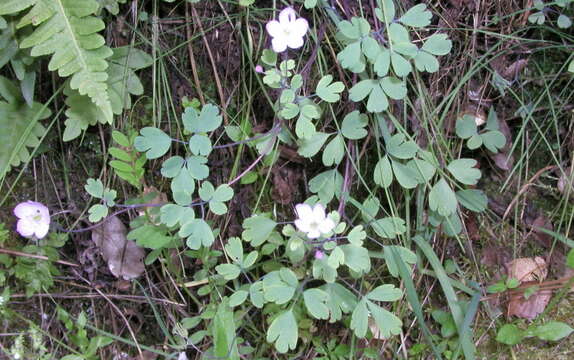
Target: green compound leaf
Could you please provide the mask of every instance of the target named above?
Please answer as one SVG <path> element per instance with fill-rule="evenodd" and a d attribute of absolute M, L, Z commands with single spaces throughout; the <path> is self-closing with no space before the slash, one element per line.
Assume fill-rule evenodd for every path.
<path fill-rule="evenodd" d="M 480 135 L 477 134 L 470 137 L 467 142 L 467 147 L 472 150 L 479 148 L 483 143 L 481 135 Z"/>
<path fill-rule="evenodd" d="M 377 8 L 375 9 L 375 13 L 378 19 L 382 22 L 386 24 L 386 25 L 391 23 L 394 20 L 395 16 L 395 8 L 394 1 L 392 0 L 383 0 L 378 3 L 381 5 L 381 8 Z"/>
<path fill-rule="evenodd" d="M 142 136 L 137 136 L 134 142 L 135 149 L 141 152 L 146 152 L 146 157 L 149 159 L 155 159 L 160 157 L 164 155 L 169 149 L 171 145 L 171 138 L 161 130 L 157 128 L 153 127 L 145 127 L 139 131 Z"/>
<path fill-rule="evenodd" d="M 248 294 L 249 295 L 248 291 L 243 290 L 239 290 L 230 296 L 229 301 L 229 306 L 232 307 L 236 307 L 244 303 L 247 298 Z"/>
<path fill-rule="evenodd" d="M 391 284 L 384 284 L 386 285 L 381 285 L 377 287 L 366 295 L 366 298 L 373 301 L 390 302 L 396 301 L 402 297 L 402 291 Z"/>
<path fill-rule="evenodd" d="M 298 154 L 304 157 L 309 158 L 317 154 L 321 149 L 330 135 L 326 133 L 321 132 L 317 132 L 309 138 L 302 138 L 298 140 Z"/>
<path fill-rule="evenodd" d="M 178 235 L 182 237 L 187 237 L 186 243 L 189 248 L 193 250 L 198 250 L 201 246 L 208 247 L 212 245 L 215 239 L 212 231 L 210 227 L 204 220 L 200 219 L 192 219 L 192 220 L 184 224 L 179 231 Z"/>
<path fill-rule="evenodd" d="M 285 353 L 290 350 L 294 350 L 296 348 L 298 337 L 298 326 L 292 310 L 286 310 L 275 318 L 268 329 L 266 338 L 267 342 L 275 343 L 275 347 L 279 353 Z"/>
<path fill-rule="evenodd" d="M 419 51 L 414 58 L 416 68 L 420 71 L 425 71 L 431 73 L 433 73 L 439 70 L 439 63 L 435 56 L 423 51 Z"/>
<path fill-rule="evenodd" d="M 477 135 L 477 126 L 475 120 L 472 116 L 468 115 L 464 115 L 464 116 L 456 121 L 456 135 L 462 139 L 467 139 L 473 136 Z"/>
<path fill-rule="evenodd" d="M 488 203 L 488 199 L 486 195 L 481 190 L 471 189 L 464 190 L 456 191 L 456 196 L 461 205 L 470 210 L 476 212 L 481 212 L 486 210 Z"/>
<path fill-rule="evenodd" d="M 369 272 L 371 267 L 370 258 L 367 250 L 363 247 L 357 246 L 353 244 L 346 244 L 338 247 L 344 252 L 345 261 L 345 265 L 350 269 L 354 271 L 359 274 L 365 274 Z"/>
<path fill-rule="evenodd" d="M 541 11 L 539 11 L 532 14 L 528 17 L 528 21 L 531 23 L 540 25 L 544 24 L 545 20 L 545 16 L 543 12 Z"/>
<path fill-rule="evenodd" d="M 368 124 L 368 118 L 365 114 L 361 114 L 358 110 L 356 110 L 348 114 L 347 114 L 343 120 L 341 128 L 342 135 L 347 138 L 353 140 L 357 140 L 365 137 L 368 133 L 365 128 Z"/>
<path fill-rule="evenodd" d="M 401 159 L 410 159 L 414 157 L 419 149 L 418 145 L 414 141 L 406 140 L 404 134 L 399 133 L 392 136 L 387 145 L 386 146 L 388 153 L 396 158 Z"/>
<path fill-rule="evenodd" d="M 330 311 L 327 305 L 329 301 L 329 294 L 322 290 L 317 288 L 314 288 L 303 291 L 304 302 L 308 312 L 310 314 L 316 319 L 325 320 L 329 318 Z"/>
<path fill-rule="evenodd" d="M 342 160 L 344 156 L 345 152 L 344 140 L 341 135 L 337 135 L 328 143 L 323 152 L 322 157 L 323 164 L 326 166 L 338 165 Z"/>
<path fill-rule="evenodd" d="M 264 297 L 267 302 L 272 302 L 281 305 L 290 301 L 294 295 L 298 285 L 298 281 L 294 273 L 289 269 L 285 268 L 281 268 L 281 270 L 271 272 L 266 275 L 263 280 L 263 287 Z"/>
<path fill-rule="evenodd" d="M 480 136 L 485 147 L 489 150 L 494 153 L 498 153 L 498 151 L 504 147 L 506 143 L 506 139 L 504 135 L 499 131 L 495 130 L 491 130 L 484 133 L 480 134 Z"/>
<path fill-rule="evenodd" d="M 339 22 L 338 27 L 341 32 L 347 39 L 354 40 L 360 39 L 360 38 L 369 34 L 371 29 L 370 24 L 365 19 L 357 17 L 353 17 L 350 22 L 346 20 Z"/>
<path fill-rule="evenodd" d="M 391 56 L 391 64 L 394 71 L 397 76 L 402 77 L 408 75 L 412 70 L 412 68 L 411 63 L 402 56 L 396 52 L 392 52 L 390 58 Z"/>
<path fill-rule="evenodd" d="M 431 21 L 432 16 L 431 12 L 427 10 L 426 4 L 419 4 L 414 6 L 407 11 L 403 16 L 399 18 L 399 21 L 405 25 L 413 27 L 424 27 L 429 25 Z"/>
<path fill-rule="evenodd" d="M 378 81 L 370 79 L 366 79 L 359 82 L 352 87 L 349 91 L 349 99 L 355 102 L 361 101 L 369 95 L 376 86 L 378 86 Z"/>
<path fill-rule="evenodd" d="M 435 33 L 428 38 L 422 46 L 422 50 L 427 52 L 433 55 L 438 55 L 436 56 L 444 55 L 448 54 L 452 48 L 452 41 L 448 39 L 448 35 L 440 33 Z"/>
<path fill-rule="evenodd" d="M 319 287 L 328 294 L 328 300 L 326 304 L 329 309 L 330 315 L 329 322 L 333 323 L 340 320 L 343 314 L 347 314 L 354 310 L 357 304 L 357 297 L 349 290 L 340 284 L 332 282 Z"/>
<path fill-rule="evenodd" d="M 452 214 L 456 211 L 458 202 L 456 196 L 450 185 L 442 178 L 434 185 L 429 194 L 429 205 L 430 209 L 437 212 L 442 216 L 447 217 Z"/>
<path fill-rule="evenodd" d="M 380 84 L 381 87 L 388 96 L 393 99 L 398 100 L 402 99 L 407 95 L 407 90 L 405 82 L 395 77 L 388 76 L 381 79 Z"/>
<path fill-rule="evenodd" d="M 162 164 L 161 173 L 163 177 L 170 178 L 174 178 L 180 174 L 185 165 L 185 159 L 180 156 L 173 156 L 166 160 Z"/>
<path fill-rule="evenodd" d="M 340 100 L 340 94 L 345 88 L 344 84 L 340 81 L 332 83 L 333 77 L 332 75 L 326 75 L 321 78 L 317 85 L 316 90 L 316 94 L 323 100 L 330 103 L 334 103 Z"/>
<path fill-rule="evenodd" d="M 387 75 L 390 69 L 391 55 L 390 51 L 387 49 L 383 48 L 379 53 L 373 65 L 373 68 L 379 77 L 383 77 Z"/>
<path fill-rule="evenodd" d="M 102 204 L 94 204 L 88 211 L 89 215 L 88 220 L 93 223 L 94 223 L 98 222 L 104 218 L 108 215 L 108 207 Z"/>
<path fill-rule="evenodd" d="M 207 156 L 211 153 L 212 149 L 212 145 L 211 140 L 207 136 L 200 134 L 196 134 L 191 137 L 189 141 L 189 145 L 191 152 L 195 155 L 202 155 Z"/>
<path fill-rule="evenodd" d="M 209 168 L 206 164 L 208 160 L 206 157 L 200 156 L 191 156 L 186 159 L 186 168 L 192 178 L 199 180 L 203 180 L 209 176 Z"/>
<path fill-rule="evenodd" d="M 184 206 L 191 204 L 192 200 L 192 196 L 195 190 L 195 180 L 191 176 L 186 167 L 185 170 L 182 171 L 175 177 L 173 179 L 170 186 L 171 188 L 174 200 L 178 204 Z"/>
<path fill-rule="evenodd" d="M 243 221 L 243 228 L 245 229 L 242 233 L 242 237 L 244 241 L 250 242 L 252 247 L 257 247 L 264 243 L 270 236 L 272 232 L 276 227 L 277 223 L 268 217 L 264 215 L 253 215 Z"/>
<path fill-rule="evenodd" d="M 88 180 L 87 178 L 87 183 L 84 187 L 85 190 L 92 196 L 96 198 L 102 198 L 104 193 L 104 186 L 101 180 L 99 179 L 95 179 L 89 178 Z"/>
<path fill-rule="evenodd" d="M 557 24 L 559 28 L 564 29 L 565 29 L 569 28 L 572 24 L 572 22 L 569 17 L 563 14 L 560 14 L 557 20 Z"/>
<path fill-rule="evenodd" d="M 342 188 L 343 178 L 341 174 L 335 169 L 331 170 L 328 170 L 319 174 L 309 181 L 309 190 L 313 193 L 318 195 L 321 203 L 328 204 L 332 200 L 335 195 L 339 196 Z"/>
<path fill-rule="evenodd" d="M 3 97 L 6 101 L 0 101 L 0 139 L 0 179 L 10 170 L 12 166 L 17 166 L 30 160 L 31 155 L 28 148 L 34 148 L 40 146 L 40 139 L 46 132 L 46 128 L 38 121 L 51 116 L 49 109 L 45 109 L 42 104 L 35 102 L 28 106 L 20 91 L 11 81 L 0 75 L 0 97 Z M 0 53 L 7 50 L 3 49 Z"/>
<path fill-rule="evenodd" d="M 160 208 L 160 221 L 169 227 L 172 227 L 179 223 L 181 225 L 182 225 L 195 217 L 193 209 L 189 207 L 182 206 L 175 204 L 166 204 Z"/>
<path fill-rule="evenodd" d="M 414 170 L 414 169 L 399 162 L 394 160 L 391 161 L 394 175 L 398 182 L 400 186 L 406 189 L 411 189 L 415 188 L 418 184 L 418 172 Z"/>
<path fill-rule="evenodd" d="M 368 326 L 368 322 L 369 312 L 367 308 L 367 299 L 362 299 L 357 305 L 353 311 L 351 318 L 350 328 L 354 331 L 355 335 L 360 338 L 364 338 L 366 335 Z"/>
<path fill-rule="evenodd" d="M 337 59 L 340 63 L 342 67 L 351 71 L 355 73 L 360 73 L 365 70 L 365 61 L 361 51 L 361 41 L 356 41 L 346 46 L 342 51 L 337 54 Z"/>
<path fill-rule="evenodd" d="M 389 159 L 387 155 L 386 155 L 378 161 L 375 167 L 373 176 L 374 180 L 377 185 L 382 186 L 386 188 L 392 184 L 393 178 L 393 173 Z"/>
<path fill-rule="evenodd" d="M 430 163 L 425 160 L 415 158 L 409 161 L 406 166 L 413 171 L 416 175 L 416 179 L 420 185 L 431 180 L 434 175 L 436 171 L 436 167 Z"/>
<path fill-rule="evenodd" d="M 182 120 L 184 125 L 184 129 L 192 133 L 202 133 L 214 131 L 216 129 L 222 124 L 222 117 L 219 113 L 219 109 L 217 106 L 210 104 L 206 104 L 199 113 L 192 107 L 187 107 L 182 116 Z"/>
<path fill-rule="evenodd" d="M 384 217 L 386 218 L 379 219 L 372 222 L 371 225 L 376 233 L 382 238 L 393 239 L 398 235 L 402 235 L 406 230 L 405 220 L 397 217 Z"/>
<path fill-rule="evenodd" d="M 18 28 L 33 24 L 36 29 L 20 43 L 20 48 L 31 48 L 31 56 L 52 55 L 47 68 L 51 71 L 58 71 L 59 76 L 64 77 L 72 76 L 69 83 L 72 89 L 78 90 L 81 95 L 88 95 L 91 101 L 98 106 L 104 115 L 106 122 L 111 123 L 113 119 L 112 107 L 110 101 L 109 91 L 106 81 L 108 77 L 106 70 L 108 66 L 106 59 L 112 55 L 112 50 L 105 45 L 105 39 L 97 33 L 104 29 L 105 25 L 102 20 L 93 16 L 100 6 L 95 0 L 74 1 L 68 0 L 59 1 L 52 0 L 48 1 L 24 1 L 16 7 L 22 10 L 34 5 L 19 21 Z M 12 12 L 14 8 L 10 3 L 3 2 L 0 6 L 0 15 Z"/>
<path fill-rule="evenodd" d="M 369 96 L 367 103 L 367 110 L 374 113 L 379 112 L 385 111 L 388 107 L 389 104 L 388 99 L 379 83 L 373 89 Z"/>
<path fill-rule="evenodd" d="M 226 280 L 232 280 L 237 278 L 240 274 L 241 270 L 237 265 L 233 264 L 220 264 L 215 267 L 215 269 L 219 275 L 224 276 L 222 277 Z"/>
<path fill-rule="evenodd" d="M 362 225 L 357 225 L 359 226 L 356 226 L 349 232 L 347 236 L 347 240 L 352 244 L 356 245 L 357 246 L 362 246 L 363 242 L 366 238 L 367 234 L 364 230 Z"/>
<path fill-rule="evenodd" d="M 147 224 L 134 229 L 130 231 L 127 235 L 127 240 L 135 240 L 137 245 L 141 247 L 152 249 L 159 249 L 165 247 L 168 243 L 172 241 L 172 237 L 167 235 L 164 229 L 158 226 Z"/>
<path fill-rule="evenodd" d="M 447 168 L 452 175 L 459 181 L 464 184 L 469 185 L 476 185 L 481 176 L 481 173 L 479 169 L 475 168 L 477 161 L 473 159 L 458 159 L 451 161 Z"/>
<path fill-rule="evenodd" d="M 384 259 L 390 274 L 395 277 L 399 277 L 399 266 L 395 260 L 394 254 L 398 254 L 403 262 L 407 264 L 414 265 L 417 261 L 417 257 L 415 253 L 409 249 L 401 246 L 387 245 L 383 247 L 384 251 Z"/>
<path fill-rule="evenodd" d="M 402 321 L 394 314 L 370 301 L 367 301 L 368 308 L 381 334 L 384 338 L 388 338 L 393 335 L 397 335 L 401 333 L 402 325 Z"/>

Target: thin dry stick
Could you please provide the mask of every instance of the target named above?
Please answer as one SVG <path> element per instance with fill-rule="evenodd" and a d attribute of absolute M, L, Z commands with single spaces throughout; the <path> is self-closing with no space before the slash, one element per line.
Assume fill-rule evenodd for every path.
<path fill-rule="evenodd" d="M 197 66 L 193 50 L 192 38 L 193 38 L 190 24 L 191 20 L 189 14 L 189 8 L 191 5 L 190 3 L 186 3 L 185 10 L 186 27 L 186 31 L 188 42 L 188 46 L 187 46 L 190 59 L 191 68 L 194 81 L 201 104 L 205 106 L 205 101 L 201 87 L 197 69 Z"/>
<path fill-rule="evenodd" d="M 557 166 L 555 165 L 551 165 L 543 168 L 534 174 L 520 190 L 510 203 L 507 208 L 503 215 L 502 220 L 506 219 L 507 216 L 512 209 L 515 204 L 518 200 L 521 195 L 528 189 L 539 176 L 545 172 L 557 168 Z"/>
<path fill-rule="evenodd" d="M 0 253 L 16 256 L 32 258 L 48 261 L 52 261 L 46 256 L 38 255 L 12 250 L 0 248 Z M 55 262 L 64 265 L 76 267 L 78 267 L 81 265 L 61 260 L 57 260 L 53 262 Z"/>
<path fill-rule="evenodd" d="M 193 4 L 190 4 L 192 12 L 193 17 L 199 28 L 201 32 L 202 38 L 208 54 L 211 63 L 218 92 L 222 106 L 225 106 L 227 103 L 225 99 L 221 83 L 215 62 L 211 49 L 202 25 L 201 20 Z M 224 119 L 225 124 L 228 124 L 228 120 L 225 107 L 222 112 Z"/>
<path fill-rule="evenodd" d="M 102 298 L 102 295 L 98 294 L 90 293 L 65 293 L 57 294 L 39 293 L 31 296 L 24 294 L 13 294 L 9 296 L 12 298 L 28 298 L 32 297 L 47 298 L 74 299 L 81 299 Z M 141 303 L 148 303 L 149 300 L 159 303 L 178 306 L 182 307 L 187 305 L 176 302 L 164 299 L 158 298 L 147 297 L 135 295 L 129 295 L 107 294 L 104 295 L 108 298 Z"/>

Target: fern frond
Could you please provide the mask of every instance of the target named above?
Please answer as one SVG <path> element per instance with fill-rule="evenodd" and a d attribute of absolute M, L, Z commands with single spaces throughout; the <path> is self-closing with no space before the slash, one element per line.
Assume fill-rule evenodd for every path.
<path fill-rule="evenodd" d="M 52 55 L 48 67 L 52 71 L 58 71 L 59 76 L 66 77 L 71 76 L 69 84 L 72 89 L 78 90 L 80 95 L 87 95 L 100 109 L 108 123 L 112 122 L 113 114 L 106 81 L 108 77 L 106 70 L 108 66 L 107 58 L 112 55 L 111 49 L 105 45 L 105 39 L 97 33 L 105 28 L 104 22 L 93 15 L 99 8 L 99 3 L 93 0 L 9 0 L 0 4 L 0 15 L 13 13 L 33 6 L 20 21 L 17 27 L 22 27 L 31 24 L 37 26 L 33 33 L 24 39 L 20 45 L 21 48 L 31 48 L 31 56 Z"/>
<path fill-rule="evenodd" d="M 50 116 L 50 111 L 41 104 L 36 102 L 32 102 L 32 106 L 28 106 L 22 97 L 17 87 L 5 77 L 0 76 L 0 96 L 6 101 L 0 101 L 0 141 L 0 181 L 12 166 L 17 166 L 29 160 L 30 154 L 28 147 L 33 148 L 39 146 L 40 142 L 39 138 L 43 136 L 46 130 L 39 121 Z"/>
<path fill-rule="evenodd" d="M 141 95 L 143 92 L 143 86 L 140 81 L 135 72 L 136 71 L 151 65 L 153 60 L 148 54 L 141 50 L 129 47 L 113 48 L 113 54 L 109 59 L 109 66 L 107 70 L 108 75 L 107 84 L 110 95 L 112 110 L 114 114 L 121 114 L 123 110 L 131 108 L 131 99 L 130 95 Z M 64 92 L 67 96 L 66 103 L 68 109 L 65 113 L 67 117 L 65 124 L 66 125 L 63 136 L 63 141 L 69 141 L 79 136 L 88 126 L 100 123 L 105 123 L 105 115 L 98 107 L 91 103 L 89 98 L 68 87 Z"/>

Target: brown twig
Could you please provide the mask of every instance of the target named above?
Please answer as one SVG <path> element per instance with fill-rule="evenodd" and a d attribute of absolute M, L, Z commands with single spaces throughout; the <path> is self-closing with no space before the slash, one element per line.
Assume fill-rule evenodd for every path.
<path fill-rule="evenodd" d="M 46 256 L 27 253 L 18 251 L 0 248 L 0 253 L 2 253 L 14 256 L 25 257 L 43 260 L 48 261 L 52 261 Z M 62 260 L 55 260 L 53 262 L 69 266 L 78 267 L 81 265 L 70 262 Z"/>
<path fill-rule="evenodd" d="M 192 38 L 193 38 L 190 24 L 191 20 L 189 14 L 189 8 L 191 5 L 190 3 L 186 3 L 185 8 L 185 20 L 186 18 L 185 24 L 188 43 L 188 50 L 192 72 L 193 77 L 199 99 L 202 105 L 205 105 L 205 101 L 201 87 L 197 67 L 193 50 Z"/>

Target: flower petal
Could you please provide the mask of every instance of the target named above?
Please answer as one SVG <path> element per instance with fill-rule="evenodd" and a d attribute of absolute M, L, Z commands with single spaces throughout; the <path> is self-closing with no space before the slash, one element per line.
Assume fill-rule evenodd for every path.
<path fill-rule="evenodd" d="M 309 27 L 307 20 L 303 18 L 300 18 L 290 24 L 290 35 L 299 37 L 303 37 L 307 32 Z"/>
<path fill-rule="evenodd" d="M 24 219 L 20 219 L 17 223 L 17 231 L 21 236 L 29 238 L 30 237 L 34 234 L 35 229 L 37 225 L 33 222 L 27 219 L 28 218 L 22 218 Z"/>
<path fill-rule="evenodd" d="M 332 219 L 327 217 L 326 219 L 319 224 L 319 230 L 324 234 L 328 233 L 334 229 L 335 225 L 335 224 Z"/>
<path fill-rule="evenodd" d="M 300 219 L 307 221 L 311 220 L 311 219 L 313 215 L 313 210 L 310 205 L 302 203 L 303 204 L 297 204 L 295 207 L 297 215 Z"/>
<path fill-rule="evenodd" d="M 43 205 L 37 202 L 31 201 L 27 201 L 19 204 L 14 208 L 14 213 L 18 218 L 22 218 L 30 216 L 35 216 L 38 212 L 38 210 L 39 206 L 44 207 Z"/>
<path fill-rule="evenodd" d="M 296 219 L 294 223 L 298 229 L 299 230 L 306 233 L 307 232 L 309 232 L 311 228 L 310 227 L 310 223 L 306 220 L 300 219 Z"/>
<path fill-rule="evenodd" d="M 275 52 L 278 53 L 284 52 L 287 48 L 287 42 L 285 38 L 281 37 L 274 37 L 272 41 L 272 47 Z"/>
<path fill-rule="evenodd" d="M 40 239 L 41 239 L 46 236 L 49 230 L 49 222 L 48 224 L 41 222 L 39 222 L 36 226 L 34 233 L 37 238 Z"/>
<path fill-rule="evenodd" d="M 317 222 L 318 223 L 322 223 L 325 219 L 326 215 L 325 213 L 325 209 L 323 205 L 319 203 L 317 203 L 314 207 L 312 216 L 313 220 Z"/>
<path fill-rule="evenodd" d="M 287 7 L 280 12 L 279 17 L 279 22 L 283 25 L 289 24 L 290 22 L 294 22 L 296 19 L 296 13 L 294 9 L 290 7 Z"/>
<path fill-rule="evenodd" d="M 266 25 L 266 29 L 270 36 L 275 37 L 281 36 L 284 32 L 283 27 L 277 20 L 271 20 L 273 21 L 269 21 Z"/>
<path fill-rule="evenodd" d="M 321 235 L 320 231 L 317 229 L 313 229 L 307 233 L 308 238 L 313 239 L 320 237 Z"/>
<path fill-rule="evenodd" d="M 293 49 L 297 49 L 303 46 L 304 42 L 302 37 L 297 37 L 292 36 L 288 37 L 286 44 L 288 47 Z"/>

